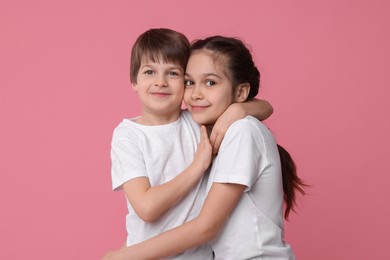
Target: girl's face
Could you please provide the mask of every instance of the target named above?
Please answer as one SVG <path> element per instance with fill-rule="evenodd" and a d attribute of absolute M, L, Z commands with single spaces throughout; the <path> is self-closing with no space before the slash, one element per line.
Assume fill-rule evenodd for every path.
<path fill-rule="evenodd" d="M 219 117 L 234 101 L 234 94 L 231 82 L 226 73 L 225 59 L 222 57 L 215 59 L 211 51 L 205 50 L 201 50 L 192 53 L 188 61 L 185 76 L 185 85 L 184 102 L 191 113 L 194 121 L 200 124 L 214 124 Z"/>

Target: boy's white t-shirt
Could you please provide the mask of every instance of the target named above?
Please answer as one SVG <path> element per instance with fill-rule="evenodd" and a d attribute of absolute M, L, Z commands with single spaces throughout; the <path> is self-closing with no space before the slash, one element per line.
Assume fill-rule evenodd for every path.
<path fill-rule="evenodd" d="M 215 259 L 231 260 L 242 259 L 296 259 L 290 246 L 283 241 L 283 187 L 279 153 L 273 136 L 266 126 L 256 119 L 249 116 L 236 122 L 229 128 L 221 145 L 218 155 L 213 163 L 208 182 L 207 191 L 209 191 L 213 182 L 222 183 L 232 183 L 245 185 L 246 188 L 239 202 L 229 218 L 220 234 L 211 244 L 215 254 Z"/>
<path fill-rule="evenodd" d="M 199 127 L 192 119 L 188 111 L 184 110 L 178 120 L 170 124 L 153 126 L 148 126 L 139 124 L 130 119 L 125 119 L 118 125 L 114 131 L 111 150 L 112 168 L 112 189 L 117 190 L 121 189 L 124 183 L 134 178 L 143 176 L 149 178 L 150 184 L 154 186 L 165 183 L 177 176 L 190 165 L 194 158 L 198 143 L 200 132 Z M 128 212 L 126 219 L 127 237 L 127 246 L 132 245 L 143 241 L 182 224 L 196 217 L 199 213 L 204 200 L 206 184 L 206 180 L 202 180 L 184 198 L 155 221 L 151 222 L 144 222 L 135 212 L 127 200 Z M 212 250 L 207 244 L 171 258 L 175 259 L 212 259 Z"/>

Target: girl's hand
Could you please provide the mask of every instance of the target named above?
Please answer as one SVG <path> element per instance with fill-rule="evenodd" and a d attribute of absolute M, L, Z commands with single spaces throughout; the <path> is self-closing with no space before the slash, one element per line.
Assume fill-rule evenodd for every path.
<path fill-rule="evenodd" d="M 210 165 L 212 157 L 212 149 L 206 128 L 203 124 L 200 129 L 200 133 L 201 133 L 200 137 L 200 141 L 198 145 L 194 160 L 193 161 L 193 165 L 200 167 L 201 171 L 203 172 L 207 170 Z"/>

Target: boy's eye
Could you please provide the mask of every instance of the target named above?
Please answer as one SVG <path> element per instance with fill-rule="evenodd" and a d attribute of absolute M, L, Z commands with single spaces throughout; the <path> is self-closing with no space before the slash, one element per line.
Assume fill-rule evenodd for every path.
<path fill-rule="evenodd" d="M 188 87 L 194 84 L 194 82 L 190 80 L 185 80 L 185 86 Z"/>
<path fill-rule="evenodd" d="M 208 80 L 205 82 L 206 86 L 212 86 L 216 84 L 215 82 L 211 80 Z"/>
<path fill-rule="evenodd" d="M 175 71 L 171 71 L 167 74 L 170 76 L 179 76 L 180 74 L 180 73 Z"/>

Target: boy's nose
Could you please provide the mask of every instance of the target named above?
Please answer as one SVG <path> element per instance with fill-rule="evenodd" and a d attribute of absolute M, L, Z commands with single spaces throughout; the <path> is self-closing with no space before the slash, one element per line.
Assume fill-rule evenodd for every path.
<path fill-rule="evenodd" d="M 161 77 L 157 77 L 154 83 L 155 86 L 162 87 L 166 87 L 168 85 L 167 82 L 166 78 L 163 76 L 159 76 Z"/>

